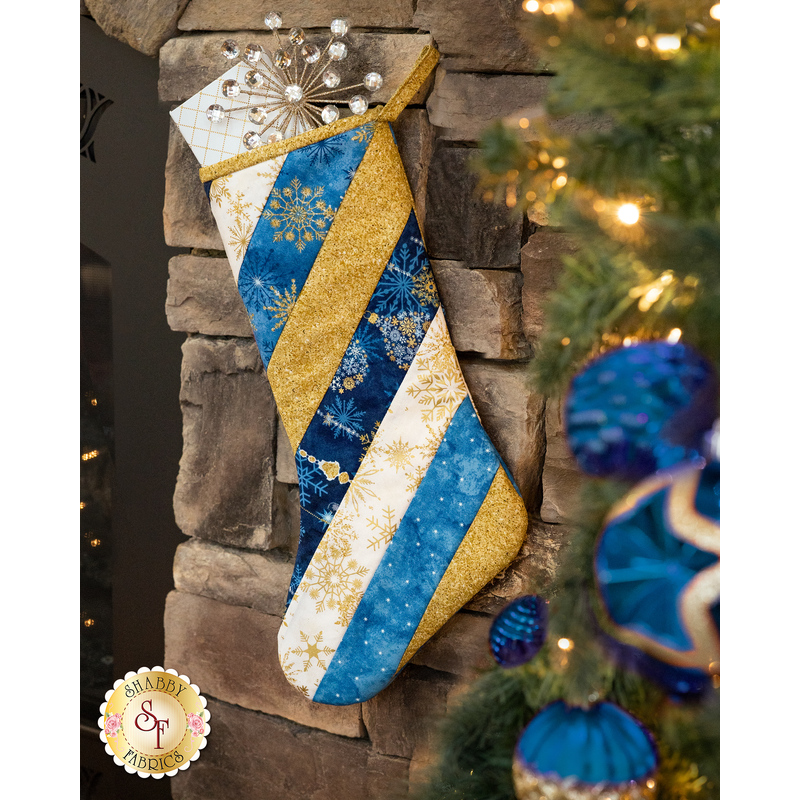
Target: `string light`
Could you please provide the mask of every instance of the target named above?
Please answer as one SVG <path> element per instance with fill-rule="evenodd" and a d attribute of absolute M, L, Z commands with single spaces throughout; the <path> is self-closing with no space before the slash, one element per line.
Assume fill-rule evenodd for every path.
<path fill-rule="evenodd" d="M 716 3 L 716 4 L 712 6 L 709 12 L 710 16 L 714 19 L 718 21 L 720 20 L 720 3 Z"/>
<path fill-rule="evenodd" d="M 554 158 L 552 162 L 552 166 L 556 169 L 560 169 L 564 167 L 568 163 L 566 158 L 561 156 L 557 156 L 559 157 Z"/>
<path fill-rule="evenodd" d="M 562 346 L 565 346 L 569 345 L 571 340 L 570 337 L 563 337 L 561 341 Z"/>
<path fill-rule="evenodd" d="M 617 209 L 617 217 L 622 223 L 629 226 L 638 222 L 640 215 L 639 208 L 633 203 L 624 203 Z"/>
<path fill-rule="evenodd" d="M 88 627 L 92 627 L 95 623 L 94 619 L 90 618 L 88 618 L 83 621 L 84 626 L 88 628 Z"/>
<path fill-rule="evenodd" d="M 519 124 L 520 128 L 524 129 L 528 128 L 530 123 L 528 119 L 523 117 L 519 120 Z"/>
<path fill-rule="evenodd" d="M 570 639 L 566 638 L 562 638 L 558 640 L 557 644 L 560 649 L 565 651 L 569 651 L 574 648 L 574 643 Z"/>
<path fill-rule="evenodd" d="M 96 398 L 92 398 L 90 402 L 92 406 L 97 406 L 97 400 Z"/>
<path fill-rule="evenodd" d="M 93 547 L 97 547 L 101 545 L 101 540 L 98 538 L 96 538 L 91 540 L 90 545 Z"/>
<path fill-rule="evenodd" d="M 82 510 L 86 507 L 86 503 L 82 501 L 80 501 L 80 510 Z"/>
<path fill-rule="evenodd" d="M 667 341 L 671 344 L 676 344 L 680 339 L 683 331 L 679 328 L 673 328 L 670 332 L 667 337 Z"/>
<path fill-rule="evenodd" d="M 86 453 L 81 454 L 81 460 L 86 461 L 90 460 L 99 456 L 99 450 L 93 450 Z"/>
<path fill-rule="evenodd" d="M 675 34 L 659 34 L 654 37 L 654 43 L 657 50 L 664 54 L 673 53 L 679 50 L 681 46 L 681 40 L 679 36 Z"/>
<path fill-rule="evenodd" d="M 650 45 L 650 39 L 646 36 L 643 35 L 636 38 L 636 44 L 639 48 L 644 49 L 648 48 Z"/>
<path fill-rule="evenodd" d="M 540 10 L 540 5 L 538 0 L 527 0 L 523 4 L 523 9 L 530 13 L 535 13 Z"/>
<path fill-rule="evenodd" d="M 646 784 L 647 788 L 652 789 L 654 789 L 656 784 L 654 780 L 649 778 L 646 782 Z"/>
<path fill-rule="evenodd" d="M 557 177 L 553 182 L 553 185 L 557 188 L 561 188 L 566 185 L 568 179 L 565 174 L 561 173 Z"/>

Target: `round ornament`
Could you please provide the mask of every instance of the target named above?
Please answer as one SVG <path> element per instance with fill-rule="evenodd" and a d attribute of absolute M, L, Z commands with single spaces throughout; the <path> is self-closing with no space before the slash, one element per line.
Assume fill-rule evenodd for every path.
<path fill-rule="evenodd" d="M 547 605 L 546 601 L 534 595 L 526 595 L 514 600 L 503 608 L 492 623 L 489 634 L 489 645 L 495 661 L 502 667 L 511 668 L 525 664 L 536 656 L 546 639 Z"/>
<path fill-rule="evenodd" d="M 587 709 L 567 705 L 564 701 L 556 701 L 543 708 L 524 729 L 517 743 L 513 763 L 514 784 L 518 800 L 591 800 L 610 797 L 616 800 L 652 800 L 655 796 L 655 781 L 653 777 L 658 766 L 658 754 L 651 734 L 633 716 L 611 702 L 598 702 Z"/>
<path fill-rule="evenodd" d="M 609 351 L 593 361 L 574 378 L 565 405 L 565 422 L 568 444 L 581 469 L 589 475 L 627 480 L 639 480 L 662 468 L 700 456 L 704 436 L 717 417 L 718 386 L 714 370 L 704 358 L 686 345 L 656 340 Z"/>
<path fill-rule="evenodd" d="M 719 659 L 720 561 L 720 466 L 718 460 L 706 464 L 688 463 L 663 471 L 640 483 L 610 512 L 596 546 L 594 566 L 599 602 L 599 620 L 606 632 L 617 641 L 640 650 L 652 658 L 679 669 L 708 671 Z"/>

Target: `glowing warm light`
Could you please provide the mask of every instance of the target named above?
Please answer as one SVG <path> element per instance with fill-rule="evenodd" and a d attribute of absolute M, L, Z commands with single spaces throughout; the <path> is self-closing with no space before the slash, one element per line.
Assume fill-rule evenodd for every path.
<path fill-rule="evenodd" d="M 654 780 L 652 779 L 648 779 L 646 783 L 647 787 L 650 789 L 654 789 L 656 784 Z"/>
<path fill-rule="evenodd" d="M 93 547 L 97 547 L 101 545 L 101 540 L 98 538 L 96 538 L 91 540 L 90 545 Z"/>
<path fill-rule="evenodd" d="M 656 302 L 663 292 L 663 287 L 651 287 L 640 300 L 638 304 L 639 309 L 644 312 L 648 311 L 652 305 Z"/>
<path fill-rule="evenodd" d="M 597 198 L 593 203 L 594 210 L 598 213 L 602 213 L 606 208 L 606 201 L 601 198 Z"/>
<path fill-rule="evenodd" d="M 629 347 L 634 344 L 638 343 L 638 337 L 626 336 L 622 343 L 624 347 Z"/>
<path fill-rule="evenodd" d="M 633 203 L 624 203 L 617 209 L 617 217 L 624 225 L 634 225 L 639 219 L 640 213 L 638 207 Z"/>
<path fill-rule="evenodd" d="M 720 21 L 720 3 L 716 3 L 716 4 L 712 6 L 709 12 L 710 16 L 714 19 Z"/>
<path fill-rule="evenodd" d="M 523 9 L 530 13 L 534 13 L 538 11 L 540 7 L 540 3 L 536 0 L 527 0 L 523 4 Z"/>
<path fill-rule="evenodd" d="M 526 199 L 530 202 L 534 201 L 536 198 L 536 193 L 533 191 L 528 191 L 526 194 Z"/>
<path fill-rule="evenodd" d="M 523 117 L 519 120 L 519 124 L 520 128 L 524 129 L 528 128 L 530 123 L 528 119 Z"/>
<path fill-rule="evenodd" d="M 539 165 L 537 161 L 535 159 L 531 159 L 528 163 L 527 166 L 529 170 L 533 171 L 537 169 Z"/>
<path fill-rule="evenodd" d="M 540 162 L 545 164 L 549 163 L 550 157 L 549 159 L 549 154 L 545 151 L 544 150 L 539 152 L 539 160 Z"/>
<path fill-rule="evenodd" d="M 548 45 L 552 47 L 557 47 L 560 43 L 560 38 L 556 36 L 552 36 L 548 38 Z"/>
<path fill-rule="evenodd" d="M 91 401 L 90 400 L 92 406 L 97 406 L 97 400 L 96 398 L 92 398 Z"/>
<path fill-rule="evenodd" d="M 670 53 L 675 52 L 681 48 L 681 41 L 680 37 L 674 34 L 659 34 L 654 37 L 654 43 L 657 50 L 663 53 Z"/>
<path fill-rule="evenodd" d="M 670 331 L 667 337 L 667 341 L 671 344 L 675 344 L 680 340 L 682 333 L 681 328 L 675 328 Z"/>
<path fill-rule="evenodd" d="M 561 341 L 561 345 L 565 346 L 569 345 L 571 340 L 570 337 L 564 337 Z"/>
<path fill-rule="evenodd" d="M 517 197 L 516 188 L 513 186 L 508 186 L 506 192 L 506 196 L 505 201 L 508 208 L 512 208 L 516 205 L 517 201 Z"/>
<path fill-rule="evenodd" d="M 81 455 L 81 460 L 86 461 L 95 458 L 99 456 L 99 450 L 93 450 L 88 452 Z"/>
<path fill-rule="evenodd" d="M 570 639 L 566 638 L 562 638 L 558 640 L 557 644 L 559 648 L 565 651 L 569 651 L 573 648 L 574 644 Z"/>
<path fill-rule="evenodd" d="M 555 6 L 551 3 L 546 3 L 542 8 L 543 13 L 547 15 L 553 14 L 555 11 Z"/>
<path fill-rule="evenodd" d="M 86 503 L 82 501 L 80 501 L 80 509 L 82 510 L 86 507 Z"/>
<path fill-rule="evenodd" d="M 88 618 L 86 619 L 85 619 L 83 623 L 85 627 L 92 627 L 95 623 L 94 619 Z"/>
<path fill-rule="evenodd" d="M 636 44 L 639 48 L 644 49 L 649 47 L 650 43 L 649 38 L 643 35 L 636 38 Z"/>
<path fill-rule="evenodd" d="M 562 173 L 553 181 L 553 185 L 558 188 L 561 188 L 566 185 L 568 179 L 566 175 Z"/>
<path fill-rule="evenodd" d="M 556 169 L 560 169 L 564 167 L 568 163 L 566 158 L 560 156 L 555 158 L 554 158 L 552 162 L 552 166 Z"/>

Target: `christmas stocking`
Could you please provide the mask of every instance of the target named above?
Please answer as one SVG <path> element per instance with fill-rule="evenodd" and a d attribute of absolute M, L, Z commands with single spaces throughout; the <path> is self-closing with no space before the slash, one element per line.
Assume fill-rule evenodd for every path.
<path fill-rule="evenodd" d="M 415 214 L 412 196 L 390 125 L 419 88 L 439 60 L 435 48 L 426 47 L 408 78 L 387 104 L 201 168 L 201 173 L 296 461 L 302 514 L 299 547 L 279 639 L 280 663 L 288 680 L 310 699 L 326 704 L 349 704 L 366 700 L 385 687 L 414 654 L 454 613 L 513 559 L 524 538 L 528 516 L 512 479 L 482 427 L 458 365 Z"/>

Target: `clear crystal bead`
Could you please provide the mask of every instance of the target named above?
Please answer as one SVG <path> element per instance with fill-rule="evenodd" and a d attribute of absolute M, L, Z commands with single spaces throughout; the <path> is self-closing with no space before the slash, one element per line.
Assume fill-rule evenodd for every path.
<path fill-rule="evenodd" d="M 337 41 L 331 44 L 328 51 L 331 59 L 335 61 L 339 61 L 343 59 L 347 56 L 347 48 L 344 42 Z"/>
<path fill-rule="evenodd" d="M 268 134 L 265 141 L 269 144 L 275 143 L 282 140 L 284 137 L 282 132 L 278 131 L 273 131 Z"/>
<path fill-rule="evenodd" d="M 225 112 L 222 106 L 216 104 L 212 104 L 207 109 L 206 113 L 207 119 L 213 123 L 221 122 L 225 116 Z"/>
<path fill-rule="evenodd" d="M 297 103 L 303 99 L 304 95 L 302 87 L 296 84 L 291 84 L 286 87 L 284 94 L 285 97 L 288 102 Z"/>
<path fill-rule="evenodd" d="M 339 85 L 341 81 L 340 75 L 334 69 L 326 69 L 322 75 L 322 80 L 326 87 L 333 89 Z"/>
<path fill-rule="evenodd" d="M 365 97 L 361 95 L 354 95 L 349 101 L 349 106 L 353 114 L 360 115 L 365 113 L 368 107 L 368 103 Z"/>
<path fill-rule="evenodd" d="M 264 51 L 260 45 L 254 44 L 249 44 L 245 46 L 244 57 L 247 62 L 254 66 L 258 63 Z"/>
<path fill-rule="evenodd" d="M 321 115 L 322 120 L 325 124 L 329 124 L 334 121 L 338 119 L 340 114 L 339 109 L 335 106 L 330 104 L 325 106 L 322 110 Z"/>
<path fill-rule="evenodd" d="M 383 78 L 378 72 L 369 72 L 364 79 L 364 85 L 371 93 L 379 89 L 380 89 L 383 84 Z"/>
<path fill-rule="evenodd" d="M 341 18 L 335 18 L 331 23 L 331 32 L 336 36 L 344 36 L 348 31 L 349 27 L 349 23 L 347 19 Z"/>
<path fill-rule="evenodd" d="M 235 98 L 240 94 L 241 88 L 237 81 L 229 79 L 222 82 L 222 92 L 225 97 L 230 98 Z"/>
<path fill-rule="evenodd" d="M 245 146 L 249 151 L 261 145 L 262 142 L 258 134 L 254 131 L 249 131 L 244 134 L 243 141 Z"/>
<path fill-rule="evenodd" d="M 258 125 L 264 125 L 267 120 L 267 112 L 266 108 L 258 106 L 250 109 L 247 114 L 248 119 L 252 122 Z"/>
<path fill-rule="evenodd" d="M 229 39 L 224 41 L 221 47 L 221 51 L 223 56 L 228 59 L 232 60 L 239 56 L 239 48 L 237 44 L 234 40 Z"/>
<path fill-rule="evenodd" d="M 258 70 L 249 70 L 245 75 L 245 83 L 251 88 L 258 88 L 263 85 L 265 78 Z"/>
<path fill-rule="evenodd" d="M 311 43 L 306 43 L 301 50 L 301 54 L 306 63 L 313 64 L 319 60 L 320 56 L 320 52 L 319 47 Z"/>
<path fill-rule="evenodd" d="M 295 27 L 290 30 L 289 37 L 290 43 L 295 46 L 299 46 L 303 44 L 305 40 L 305 34 L 302 28 Z"/>
<path fill-rule="evenodd" d="M 291 55 L 284 49 L 279 49 L 275 51 L 273 58 L 273 63 L 278 67 L 284 69 L 288 68 L 291 65 L 292 61 Z"/>
<path fill-rule="evenodd" d="M 265 24 L 268 28 L 272 30 L 276 30 L 280 28 L 282 24 L 282 18 L 280 14 L 274 11 L 267 14 L 264 19 Z"/>

